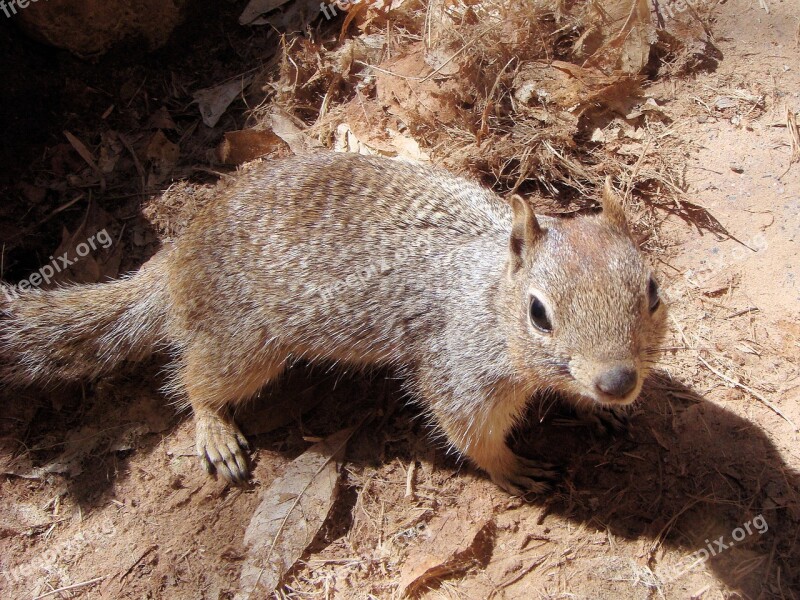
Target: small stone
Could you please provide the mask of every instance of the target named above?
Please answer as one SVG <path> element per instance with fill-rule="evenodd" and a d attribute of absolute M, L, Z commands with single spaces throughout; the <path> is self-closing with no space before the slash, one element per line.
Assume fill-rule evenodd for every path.
<path fill-rule="evenodd" d="M 740 174 L 744 172 L 744 167 L 737 163 L 730 163 L 730 168 L 732 171 Z"/>

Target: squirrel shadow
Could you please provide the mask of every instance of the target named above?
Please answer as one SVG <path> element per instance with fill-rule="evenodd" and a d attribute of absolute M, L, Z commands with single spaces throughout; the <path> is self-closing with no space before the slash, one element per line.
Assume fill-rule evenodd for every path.
<path fill-rule="evenodd" d="M 542 420 L 544 404 L 532 404 L 527 424 L 516 433 L 513 445 L 521 451 L 567 467 L 567 476 L 552 499 L 545 500 L 546 512 L 630 540 L 650 539 L 649 551 L 643 560 L 662 584 L 678 581 L 695 571 L 709 570 L 720 581 L 746 598 L 795 597 L 786 593 L 800 590 L 800 474 L 785 463 L 772 441 L 759 426 L 704 398 L 689 388 L 658 373 L 649 379 L 625 434 L 599 436 L 587 425 L 558 426 L 549 414 Z M 685 558 L 674 565 L 660 558 L 661 546 L 679 551 Z M 569 412 L 565 404 L 555 408 L 554 413 Z"/>
<path fill-rule="evenodd" d="M 800 493 L 800 474 L 787 465 L 762 429 L 672 380 L 657 375 L 648 381 L 625 434 L 599 435 L 586 423 L 570 418 L 569 403 L 531 403 L 528 421 L 516 431 L 511 444 L 521 453 L 565 466 L 566 476 L 552 494 L 533 497 L 528 502 L 545 507 L 545 512 L 629 540 L 649 540 L 649 552 L 644 560 L 663 584 L 679 580 L 697 570 L 709 570 L 717 579 L 746 598 L 794 597 L 792 592 L 800 589 Z M 317 367 L 295 367 L 237 415 L 255 448 L 275 450 L 289 461 L 304 450 L 303 432 L 325 435 L 357 422 L 368 410 L 379 416 L 352 441 L 347 460 L 356 464 L 378 465 L 397 458 L 409 459 L 412 444 L 435 445 L 425 427 L 417 427 L 420 408 L 405 409 L 401 382 L 382 371 L 366 376 Z M 143 436 L 131 448 L 112 438 L 109 446 L 122 448 L 87 462 L 81 475 L 67 479 L 68 489 L 82 506 L 99 507 L 117 477 L 125 477 L 130 456 L 155 450 L 162 437 L 176 434 L 175 409 L 158 398 L 155 384 L 152 393 L 141 394 L 142 381 L 122 376 L 122 386 L 140 389 L 128 410 L 103 411 L 108 388 L 100 389 L 88 413 L 67 418 L 46 406 L 50 420 L 33 419 L 37 433 L 27 425 L 10 433 L 29 444 L 43 434 L 68 437 L 73 428 L 100 425 L 110 439 L 137 415 L 147 414 L 149 427 L 164 434 Z M 660 555 L 661 547 L 676 550 L 687 559 L 668 566 Z M 57 397 L 66 399 L 68 407 L 81 406 L 78 389 L 65 388 Z M 437 449 L 433 459 L 451 468 L 455 461 Z M 344 491 L 339 503 L 352 504 L 358 495 Z M 341 535 L 349 527 L 346 519 L 337 526 Z M 39 451 L 36 462 L 42 463 L 46 455 Z M 387 443 L 387 422 L 393 443 Z M 339 508 L 338 515 L 348 514 L 347 507 Z M 121 378 L 115 377 L 110 384 L 117 387 Z M 30 405 L 19 400 L 11 404 Z M 275 403 L 286 400 L 282 408 Z"/>

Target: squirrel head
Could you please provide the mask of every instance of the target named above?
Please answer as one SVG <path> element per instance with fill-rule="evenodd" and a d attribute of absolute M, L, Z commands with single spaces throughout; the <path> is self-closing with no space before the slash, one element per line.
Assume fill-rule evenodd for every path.
<path fill-rule="evenodd" d="M 510 303 L 505 311 L 510 329 L 508 345 L 516 370 L 529 382 L 548 381 L 548 389 L 576 399 L 592 401 L 604 405 L 625 405 L 635 400 L 652 365 L 665 331 L 665 311 L 657 283 L 631 236 L 621 202 L 607 178 L 603 196 L 601 213 L 568 219 L 537 218 L 529 204 L 519 196 L 512 197 L 513 220 L 506 277 L 509 291 L 504 298 Z"/>

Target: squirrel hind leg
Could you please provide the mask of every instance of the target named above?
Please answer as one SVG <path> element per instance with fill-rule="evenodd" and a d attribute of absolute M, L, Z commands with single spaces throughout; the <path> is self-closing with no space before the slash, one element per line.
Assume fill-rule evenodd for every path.
<path fill-rule="evenodd" d="M 250 476 L 247 455 L 250 446 L 230 415 L 230 408 L 249 400 L 265 385 L 278 377 L 285 368 L 287 353 L 273 352 L 260 360 L 254 360 L 253 354 L 238 361 L 229 354 L 223 360 L 215 360 L 212 353 L 204 351 L 193 351 L 189 349 L 184 359 L 184 365 L 180 372 L 181 385 L 192 408 L 195 424 L 196 450 L 202 467 L 210 474 L 214 473 L 234 483 L 242 483 Z"/>

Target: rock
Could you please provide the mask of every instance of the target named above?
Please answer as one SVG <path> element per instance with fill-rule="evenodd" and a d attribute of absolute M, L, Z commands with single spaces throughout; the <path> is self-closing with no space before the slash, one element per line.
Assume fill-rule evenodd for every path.
<path fill-rule="evenodd" d="M 17 0 L 13 21 L 30 36 L 39 41 L 68 50 L 80 56 L 86 56 L 102 54 L 121 41 L 137 37 L 143 39 L 151 50 L 164 44 L 174 28 L 182 18 L 182 9 L 188 0 Z"/>

